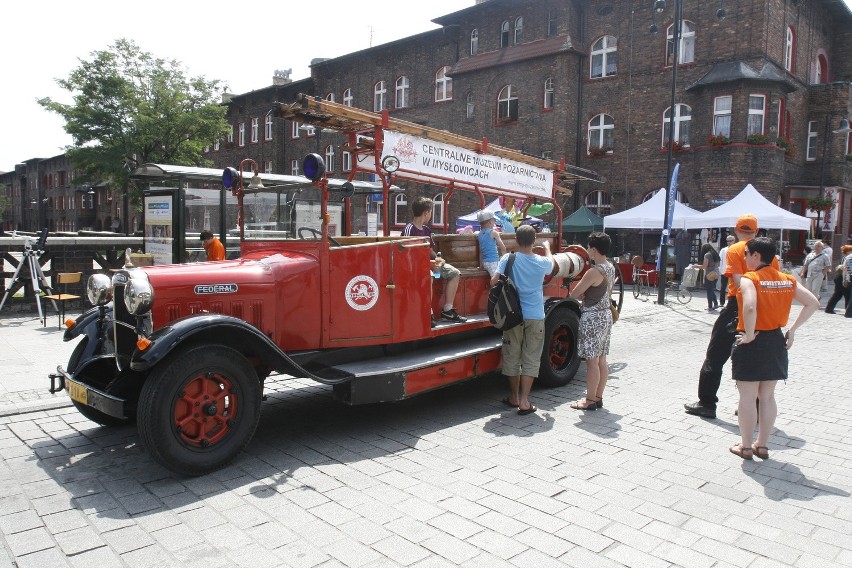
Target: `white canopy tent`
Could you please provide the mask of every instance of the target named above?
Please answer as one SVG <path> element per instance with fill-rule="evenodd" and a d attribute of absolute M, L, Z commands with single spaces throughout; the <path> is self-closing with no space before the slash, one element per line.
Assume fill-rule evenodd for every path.
<path fill-rule="evenodd" d="M 738 217 L 744 214 L 754 214 L 757 218 L 759 227 L 769 229 L 810 230 L 812 222 L 810 218 L 795 214 L 773 204 L 759 193 L 752 184 L 748 184 L 739 194 L 729 201 L 717 207 L 690 217 L 686 218 L 686 228 L 713 228 L 734 227 Z"/>
<path fill-rule="evenodd" d="M 662 189 L 656 192 L 649 200 L 634 207 L 616 214 L 608 215 L 603 218 L 605 229 L 622 228 L 649 229 L 662 229 L 665 205 L 666 190 Z M 686 218 L 698 215 L 700 212 L 687 206 L 680 202 L 676 202 L 671 227 L 676 228 L 684 228 L 684 222 Z"/>

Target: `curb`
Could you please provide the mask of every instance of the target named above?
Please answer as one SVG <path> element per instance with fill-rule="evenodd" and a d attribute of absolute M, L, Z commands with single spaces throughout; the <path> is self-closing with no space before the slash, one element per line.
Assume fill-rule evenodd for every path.
<path fill-rule="evenodd" d="M 74 406 L 71 400 L 67 395 L 53 399 L 47 399 L 17 403 L 8 404 L 0 406 L 0 418 L 36 412 L 59 409 Z"/>

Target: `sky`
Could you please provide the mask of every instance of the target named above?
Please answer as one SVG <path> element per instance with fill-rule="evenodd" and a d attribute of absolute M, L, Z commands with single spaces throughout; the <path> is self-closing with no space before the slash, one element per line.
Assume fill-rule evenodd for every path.
<path fill-rule="evenodd" d="M 8 171 L 24 160 L 57 156 L 72 142 L 63 129 L 64 122 L 58 115 L 45 111 L 36 101 L 44 96 L 69 104 L 73 96 L 56 85 L 56 78 L 64 78 L 94 51 L 105 50 L 119 38 L 133 39 L 141 49 L 158 57 L 181 62 L 190 75 L 222 80 L 234 94 L 270 86 L 275 69 L 292 69 L 291 79 L 309 78 L 311 58 L 336 57 L 439 27 L 430 20 L 474 5 L 474 0 L 430 0 L 426 1 L 370 0 L 361 3 L 348 0 L 326 0 L 321 4 L 261 0 L 245 3 L 213 3 L 194 0 L 146 0 L 131 11 L 131 5 L 101 0 L 64 1 L 46 0 L 33 4 L 19 0 L 6 1 L 0 11 L 5 25 L 0 37 L 0 50 L 8 78 L 0 100 L 0 171 Z"/>
<path fill-rule="evenodd" d="M 71 94 L 58 87 L 56 79 L 65 77 L 94 51 L 105 50 L 118 38 L 133 39 L 141 49 L 161 58 L 179 60 L 191 75 L 222 80 L 234 94 L 270 86 L 275 69 L 292 69 L 291 79 L 309 78 L 311 58 L 335 57 L 439 27 L 430 20 L 472 6 L 475 0 L 430 0 L 426 1 L 370 0 L 361 3 L 350 0 L 326 0 L 321 4 L 262 0 L 227 5 L 191 0 L 145 0 L 134 13 L 127 4 L 102 0 L 83 0 L 79 2 L 44 0 L 34 5 L 18 0 L 6 2 L 0 12 L 6 25 L 0 35 L 0 48 L 8 78 L 0 102 L 0 171 L 8 171 L 24 160 L 57 156 L 71 143 L 60 117 L 41 108 L 35 100 L 46 96 L 65 103 L 72 103 Z"/>

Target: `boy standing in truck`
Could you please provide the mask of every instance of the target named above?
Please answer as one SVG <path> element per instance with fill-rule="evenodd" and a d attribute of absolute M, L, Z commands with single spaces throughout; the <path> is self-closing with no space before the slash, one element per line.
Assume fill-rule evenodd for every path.
<path fill-rule="evenodd" d="M 506 248 L 501 238 L 500 233 L 494 230 L 495 222 L 495 217 L 492 211 L 483 209 L 477 213 L 477 219 L 480 225 L 480 230 L 476 233 L 479 246 L 481 265 L 488 273 L 492 278 L 496 272 L 499 260 L 506 252 Z"/>

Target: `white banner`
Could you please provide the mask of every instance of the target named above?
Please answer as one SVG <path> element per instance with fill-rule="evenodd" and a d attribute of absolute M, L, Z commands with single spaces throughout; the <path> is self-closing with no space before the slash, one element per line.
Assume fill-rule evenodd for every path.
<path fill-rule="evenodd" d="M 554 172 L 521 162 L 487 154 L 482 154 L 455 146 L 385 129 L 382 159 L 391 154 L 400 160 L 400 169 L 417 174 L 455 180 L 490 188 L 503 189 L 516 193 L 534 197 L 551 198 L 553 192 Z"/>

